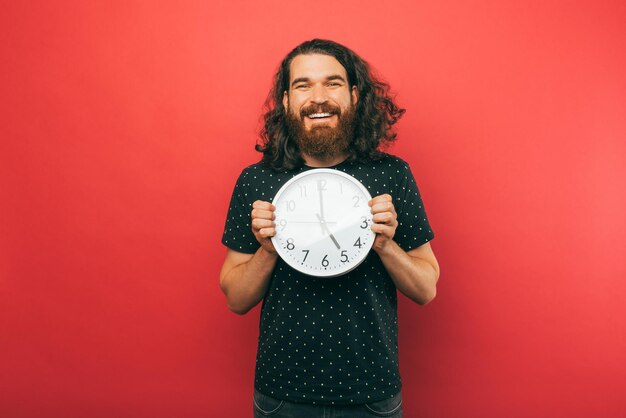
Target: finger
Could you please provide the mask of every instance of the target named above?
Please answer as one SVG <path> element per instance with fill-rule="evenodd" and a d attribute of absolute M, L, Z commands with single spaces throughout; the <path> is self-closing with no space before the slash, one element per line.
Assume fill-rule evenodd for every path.
<path fill-rule="evenodd" d="M 382 212 L 384 213 L 380 213 L 373 215 L 372 219 L 374 223 L 381 223 L 385 224 L 392 225 L 394 224 L 396 220 L 396 216 L 394 216 L 394 214 L 390 212 Z"/>
<path fill-rule="evenodd" d="M 384 224 L 373 224 L 371 228 L 371 229 L 374 233 L 382 235 L 390 239 L 393 238 L 395 232 L 395 228 Z"/>
<path fill-rule="evenodd" d="M 253 209 L 259 209 L 264 210 L 273 211 L 275 210 L 275 206 L 270 203 L 265 201 L 257 200 L 252 204 Z"/>
<path fill-rule="evenodd" d="M 384 194 L 375 197 L 368 202 L 369 206 L 372 206 L 382 202 L 391 202 L 392 200 L 392 196 L 388 194 Z"/>
<path fill-rule="evenodd" d="M 271 228 L 275 227 L 275 223 L 272 220 L 257 218 L 252 220 L 252 228 L 258 230 L 262 229 L 263 228 Z"/>
<path fill-rule="evenodd" d="M 276 233 L 275 228 L 264 228 L 259 230 L 259 235 L 264 238 L 268 238 L 273 237 Z"/>
<path fill-rule="evenodd" d="M 251 212 L 252 219 L 264 219 L 273 220 L 275 217 L 274 211 L 258 209 L 253 209 L 252 214 Z"/>
<path fill-rule="evenodd" d="M 389 212 L 395 215 L 396 213 L 395 208 L 392 202 L 390 201 L 385 201 L 374 204 L 371 209 L 371 213 L 374 214 L 386 212 Z"/>

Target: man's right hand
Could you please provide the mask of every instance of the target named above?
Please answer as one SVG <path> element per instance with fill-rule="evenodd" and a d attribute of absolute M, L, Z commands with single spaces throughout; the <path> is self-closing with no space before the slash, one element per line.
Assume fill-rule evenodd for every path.
<path fill-rule="evenodd" d="M 251 223 L 253 234 L 262 247 L 269 253 L 276 254 L 276 250 L 270 238 L 276 234 L 274 219 L 275 219 L 275 206 L 268 202 L 257 200 L 252 205 L 253 209 L 251 215 L 252 220 Z"/>

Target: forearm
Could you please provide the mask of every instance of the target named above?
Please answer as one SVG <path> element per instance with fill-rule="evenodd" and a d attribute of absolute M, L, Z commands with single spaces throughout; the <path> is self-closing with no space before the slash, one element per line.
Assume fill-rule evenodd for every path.
<path fill-rule="evenodd" d="M 398 290 L 412 300 L 421 305 L 427 304 L 436 296 L 436 285 L 439 274 L 436 268 L 428 262 L 422 259 L 416 257 L 412 257 L 399 247 L 395 242 L 390 240 L 384 248 L 377 251 L 380 258 Z"/>
<path fill-rule="evenodd" d="M 254 255 L 246 262 L 238 265 L 225 273 L 221 281 L 221 287 L 226 296 L 229 309 L 238 314 L 245 314 L 262 300 L 267 290 L 272 272 L 276 264 L 278 255 L 267 251 L 261 246 Z"/>

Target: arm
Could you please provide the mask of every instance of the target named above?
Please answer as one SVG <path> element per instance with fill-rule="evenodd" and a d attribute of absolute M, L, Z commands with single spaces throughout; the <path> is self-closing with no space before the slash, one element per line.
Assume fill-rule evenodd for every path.
<path fill-rule="evenodd" d="M 229 309 L 238 314 L 245 314 L 262 300 L 267 289 L 272 272 L 276 264 L 278 256 L 270 238 L 275 235 L 274 216 L 274 206 L 267 202 L 257 201 L 253 203 L 252 218 L 252 230 L 261 247 L 253 254 L 246 254 L 229 249 L 220 272 L 220 287 L 226 296 Z"/>
<path fill-rule="evenodd" d="M 398 224 L 397 217 L 391 196 L 387 195 L 381 195 L 371 200 L 369 204 L 372 208 L 373 220 L 372 231 L 377 234 L 372 249 L 377 252 L 398 290 L 415 302 L 421 305 L 429 303 L 436 295 L 436 285 L 440 272 L 438 263 L 429 242 L 408 252 L 401 249 L 393 239 Z"/>
<path fill-rule="evenodd" d="M 436 295 L 436 286 L 439 276 L 439 267 L 429 242 L 423 245 L 407 252 L 403 250 L 392 240 L 388 249 L 383 252 L 378 253 L 384 265 L 391 277 L 398 290 L 415 302 L 421 305 L 425 305 L 434 299 Z"/>
<path fill-rule="evenodd" d="M 242 315 L 246 313 L 260 302 L 263 298 L 267 289 L 272 271 L 276 263 L 277 256 L 260 247 L 255 254 L 247 254 L 228 249 L 226 257 L 220 273 L 220 287 L 226 296 L 229 309 L 234 312 Z"/>

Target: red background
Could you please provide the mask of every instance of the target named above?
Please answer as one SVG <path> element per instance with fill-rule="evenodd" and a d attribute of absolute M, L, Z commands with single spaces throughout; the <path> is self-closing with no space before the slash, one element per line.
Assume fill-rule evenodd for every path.
<path fill-rule="evenodd" d="M 626 417 L 626 267 L 626 192 L 626 8 L 622 1 L 444 1 L 432 2 L 368 2 L 324 3 L 235 1 L 219 6 L 204 2 L 4 2 L 1 7 L 0 124 L 0 417 L 250 417 L 259 309 L 241 317 L 229 312 L 218 286 L 218 274 L 225 251 L 220 240 L 230 194 L 240 170 L 260 157 L 253 149 L 263 102 L 280 59 L 296 44 L 316 36 L 338 40 L 363 55 L 390 84 L 407 113 L 398 125 L 399 141 L 391 151 L 412 164 L 436 237 L 432 244 L 442 269 L 437 300 L 424 308 L 400 298 L 400 360 L 407 417 Z"/>

